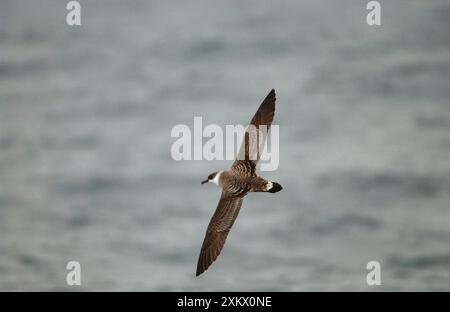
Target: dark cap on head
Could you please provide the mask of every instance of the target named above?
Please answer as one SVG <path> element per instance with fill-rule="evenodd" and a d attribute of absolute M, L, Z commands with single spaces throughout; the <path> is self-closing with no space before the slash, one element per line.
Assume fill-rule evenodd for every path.
<path fill-rule="evenodd" d="M 211 180 L 213 180 L 218 172 L 213 172 L 215 173 L 211 173 L 206 180 L 205 180 L 200 183 L 203 184 L 209 182 Z"/>

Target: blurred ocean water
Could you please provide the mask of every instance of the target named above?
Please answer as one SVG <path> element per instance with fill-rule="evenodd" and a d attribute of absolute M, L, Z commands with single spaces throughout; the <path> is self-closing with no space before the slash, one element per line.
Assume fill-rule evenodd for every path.
<path fill-rule="evenodd" d="M 141 1 L 82 1 L 82 27 L 70 27 L 65 24 L 66 1 L 28 1 L 6 0 L 0 2 L 0 290 L 189 290 L 364 290 L 450 290 L 450 40 L 450 4 L 446 1 L 382 1 L 382 27 L 367 27 L 365 1 L 202 1 L 191 2 Z M 203 116 L 204 123 L 226 124 L 247 122 L 271 87 L 277 89 L 276 123 L 280 125 L 280 169 L 263 174 L 285 187 L 279 194 L 248 194 L 221 257 L 201 278 L 194 278 L 195 267 L 204 232 L 220 195 L 219 189 L 199 183 L 208 173 L 231 165 L 225 161 L 172 161 L 170 129 L 177 124 L 193 124 L 193 116 Z M 78 260 L 82 268 L 82 287 L 72 288 L 65 283 L 67 261 Z M 382 287 L 369 287 L 366 283 L 366 263 L 378 259 L 382 269 Z"/>

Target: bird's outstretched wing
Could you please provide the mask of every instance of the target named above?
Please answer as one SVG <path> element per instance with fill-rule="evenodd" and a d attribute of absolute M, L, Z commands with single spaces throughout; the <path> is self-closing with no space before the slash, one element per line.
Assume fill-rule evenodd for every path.
<path fill-rule="evenodd" d="M 276 98 L 275 91 L 273 88 L 263 101 L 259 108 L 250 122 L 250 124 L 247 128 L 237 158 L 232 166 L 232 170 L 237 170 L 240 174 L 249 175 L 254 175 L 256 170 L 256 165 L 261 155 L 267 136 L 267 132 L 268 132 L 273 120 L 275 112 L 275 104 Z"/>
<path fill-rule="evenodd" d="M 196 276 L 197 276 L 204 272 L 216 259 L 220 253 L 223 247 L 228 234 L 238 214 L 243 201 L 243 197 L 236 197 L 224 191 L 223 191 L 215 212 L 208 226 L 204 240 L 201 249 L 197 265 Z"/>

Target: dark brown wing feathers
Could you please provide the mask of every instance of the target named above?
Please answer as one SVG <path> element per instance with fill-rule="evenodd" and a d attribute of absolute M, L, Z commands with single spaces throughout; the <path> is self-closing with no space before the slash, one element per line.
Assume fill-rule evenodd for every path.
<path fill-rule="evenodd" d="M 269 128 L 273 120 L 275 109 L 276 94 L 274 89 L 272 89 L 263 101 L 252 119 L 250 123 L 250 124 L 254 125 L 258 128 L 261 125 L 265 125 Z"/>
<path fill-rule="evenodd" d="M 250 142 L 250 134 L 248 128 L 244 137 L 243 142 L 238 153 L 238 156 L 231 168 L 238 171 L 242 174 L 250 175 L 254 175 L 256 170 L 256 165 L 260 157 L 267 133 L 272 123 L 274 117 L 275 111 L 276 94 L 274 89 L 272 89 L 263 101 L 250 122 L 258 131 L 262 125 L 266 126 L 266 129 L 261 129 L 266 131 L 264 135 L 258 136 L 256 142 Z M 255 139 L 254 135 L 252 139 Z"/>
<path fill-rule="evenodd" d="M 243 199 L 242 197 L 234 197 L 223 191 L 215 212 L 208 226 L 199 257 L 198 261 L 196 274 L 197 276 L 204 272 L 216 259 L 220 253 L 223 247 L 228 234 L 239 212 Z"/>

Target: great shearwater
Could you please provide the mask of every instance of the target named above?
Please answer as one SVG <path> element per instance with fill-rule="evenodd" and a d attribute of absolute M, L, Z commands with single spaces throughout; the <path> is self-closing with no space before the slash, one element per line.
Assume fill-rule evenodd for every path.
<path fill-rule="evenodd" d="M 196 276 L 204 272 L 218 257 L 223 247 L 228 234 L 238 214 L 242 204 L 244 196 L 249 192 L 266 192 L 275 193 L 281 190 L 282 186 L 275 182 L 269 181 L 261 177 L 256 174 L 256 166 L 266 139 L 268 131 L 273 120 L 275 109 L 275 102 L 276 98 L 274 89 L 272 89 L 263 101 L 246 130 L 237 158 L 232 165 L 230 169 L 217 171 L 210 174 L 206 180 L 201 182 L 203 184 L 210 181 L 222 188 L 222 193 L 217 207 L 208 226 L 204 240 L 201 249 L 197 265 Z"/>

